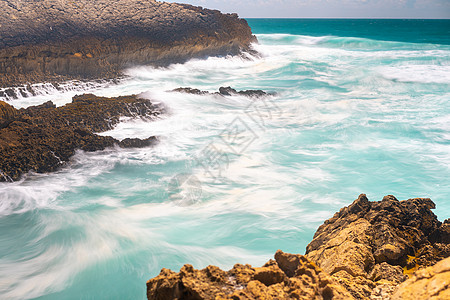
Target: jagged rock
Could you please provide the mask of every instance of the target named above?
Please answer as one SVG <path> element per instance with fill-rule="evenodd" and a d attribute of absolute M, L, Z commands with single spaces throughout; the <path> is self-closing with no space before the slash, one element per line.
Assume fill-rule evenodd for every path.
<path fill-rule="evenodd" d="M 251 97 L 259 97 L 266 96 L 269 95 L 265 92 L 261 90 L 251 90 L 237 91 L 234 89 L 230 87 L 220 87 L 219 90 L 219 94 L 224 96 L 241 95 Z"/>
<path fill-rule="evenodd" d="M 185 93 L 189 94 L 202 95 L 211 94 L 207 91 L 202 91 L 198 89 L 192 88 L 188 88 L 190 87 L 184 88 L 181 87 L 173 90 L 171 91 L 173 92 Z"/>
<path fill-rule="evenodd" d="M 119 121 L 119 117 L 137 117 L 151 119 L 164 112 L 164 108 L 153 104 L 148 100 L 133 96 L 126 96 L 114 98 L 98 97 L 89 94 L 74 97 L 72 102 L 58 108 L 50 101 L 40 105 L 18 110 L 0 101 L 2 116 L 15 116 L 11 118 L 1 117 L 9 120 L 8 125 L 0 129 L 0 181 L 8 181 L 17 180 L 24 174 L 32 170 L 38 173 L 43 173 L 57 170 L 62 165 L 67 162 L 77 149 L 88 151 L 101 150 L 116 144 L 122 147 L 144 147 L 152 145 L 156 142 L 156 137 L 151 137 L 145 140 L 130 138 L 120 141 L 108 136 L 101 136 L 94 133 L 112 129 Z"/>
<path fill-rule="evenodd" d="M 400 285 L 392 296 L 390 300 L 403 300 L 416 299 L 439 300 L 450 299 L 450 258 L 448 258 L 439 262 L 435 265 L 418 271 L 412 275 L 412 277 Z"/>
<path fill-rule="evenodd" d="M 319 227 L 312 242 L 307 246 L 306 256 L 316 263 L 350 291 L 354 297 L 358 299 L 377 298 L 380 294 L 392 293 L 395 286 L 406 279 L 402 271 L 407 275 L 419 268 L 431 265 L 444 258 L 449 256 L 448 222 L 441 223 L 430 209 L 436 208 L 434 204 L 429 198 L 419 198 L 399 201 L 393 196 L 385 196 L 381 202 L 370 202 L 363 193 L 353 204 L 341 210 Z"/>
<path fill-rule="evenodd" d="M 341 286 L 335 282 L 332 278 L 304 256 L 285 253 L 279 250 L 275 255 L 275 260 L 271 260 L 260 268 L 254 268 L 249 265 L 236 265 L 228 272 L 223 271 L 216 267 L 210 266 L 202 270 L 196 270 L 190 265 L 185 265 L 178 274 L 164 268 L 159 275 L 147 282 L 147 296 L 149 300 L 182 299 L 188 300 L 217 299 L 231 299 L 235 300 L 244 299 L 303 299 L 307 300 L 314 299 L 352 299 L 351 295 Z"/>
<path fill-rule="evenodd" d="M 19 0 L 0 0 L 0 87 L 14 86 L 36 82 L 55 82 L 71 79 L 114 78 L 120 75 L 123 69 L 131 66 L 147 64 L 156 65 L 165 65 L 176 62 L 182 62 L 194 57 L 199 58 L 214 55 L 238 54 L 249 49 L 250 43 L 256 40 L 245 20 L 241 19 L 235 14 L 223 14 L 216 10 L 210 10 L 184 4 L 160 2 L 152 0 L 127 0 L 123 1 L 107 0 L 80 0 L 71 2 L 56 0 L 23 1 Z"/>
<path fill-rule="evenodd" d="M 184 88 L 181 87 L 176 89 L 172 90 L 174 92 L 178 92 L 191 94 L 202 95 L 209 95 L 213 94 L 214 95 L 227 96 L 240 95 L 250 97 L 261 97 L 271 95 L 273 95 L 273 93 L 266 93 L 265 91 L 259 90 L 250 90 L 238 91 L 230 87 L 221 87 L 219 88 L 219 92 L 213 93 L 211 93 L 207 91 L 202 91 L 198 89 L 188 87 Z"/>

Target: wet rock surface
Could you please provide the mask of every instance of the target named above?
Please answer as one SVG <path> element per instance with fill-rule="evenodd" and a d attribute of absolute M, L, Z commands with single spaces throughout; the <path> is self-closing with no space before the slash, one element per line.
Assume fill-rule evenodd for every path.
<path fill-rule="evenodd" d="M 147 282 L 147 299 L 381 299 L 447 299 L 450 282 L 450 248 L 449 230 L 450 220 L 441 223 L 431 210 L 436 206 L 429 198 L 418 198 L 400 201 L 390 195 L 377 202 L 370 202 L 363 193 L 349 206 L 342 209 L 318 228 L 312 242 L 307 246 L 306 256 L 283 253 L 280 249 L 275 255 L 275 260 L 270 261 L 260 268 L 254 268 L 248 265 L 236 265 L 232 270 L 225 272 L 216 267 L 210 266 L 202 270 L 196 270 L 190 265 L 184 266 L 178 274 L 164 268 L 159 275 Z"/>
<path fill-rule="evenodd" d="M 251 42 L 256 41 L 247 22 L 234 14 L 223 14 L 216 10 L 210 10 L 183 4 L 159 2 L 152 0 L 127 0 L 123 1 L 107 0 L 82 0 L 70 2 L 54 0 L 21 1 L 17 0 L 0 0 L 0 88 L 38 82 L 54 82 L 76 79 L 117 78 L 124 68 L 146 64 L 159 66 L 177 62 L 182 62 L 194 57 L 199 58 L 214 55 L 235 55 L 248 50 Z"/>
<path fill-rule="evenodd" d="M 236 89 L 229 87 L 221 87 L 219 88 L 219 92 L 211 93 L 207 91 L 203 91 L 195 88 L 185 87 L 181 87 L 176 89 L 172 90 L 172 92 L 176 92 L 183 93 L 199 95 L 209 95 L 230 96 L 239 95 L 243 96 L 252 97 L 262 97 L 267 96 L 274 95 L 274 93 L 268 93 L 262 90 L 249 90 L 237 91 Z"/>
<path fill-rule="evenodd" d="M 122 141 L 106 136 L 101 136 L 94 133 L 111 129 L 120 121 L 120 117 L 143 118 L 150 120 L 164 112 L 164 108 L 153 104 L 148 99 L 142 99 L 136 96 L 126 96 L 114 98 L 97 97 L 91 93 L 79 96 L 75 96 L 72 102 L 61 107 L 57 107 L 50 101 L 38 106 L 17 110 L 5 102 L 0 101 L 0 158 L 0 181 L 13 181 L 30 171 L 44 173 L 56 170 L 66 163 L 77 149 L 88 151 L 102 150 L 117 145 L 121 147 L 146 147 L 154 144 L 158 141 L 155 136 L 144 139 L 128 138 Z"/>

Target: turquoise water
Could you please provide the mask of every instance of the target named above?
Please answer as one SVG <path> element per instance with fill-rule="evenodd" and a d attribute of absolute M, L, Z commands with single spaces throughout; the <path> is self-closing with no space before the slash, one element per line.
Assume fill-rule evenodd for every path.
<path fill-rule="evenodd" d="M 162 69 L 139 67 L 128 70 L 129 79 L 117 85 L 105 86 L 92 91 L 99 95 L 112 96 L 136 93 L 165 104 L 169 114 L 153 122 L 126 120 L 107 134 L 118 138 L 160 136 L 160 145 L 146 149 L 114 149 L 93 153 L 78 152 L 67 167 L 56 173 L 30 176 L 24 181 L 0 185 L 0 294 L 2 299 L 145 299 L 145 281 L 158 274 L 162 267 L 178 270 L 185 262 L 200 268 L 213 264 L 228 269 L 235 263 L 263 264 L 279 249 L 289 252 L 302 253 L 319 225 L 342 207 L 351 203 L 361 193 L 366 193 L 371 200 L 380 200 L 384 195 L 393 194 L 398 198 L 431 197 L 437 204 L 436 213 L 441 220 L 450 217 L 450 184 L 450 48 L 448 40 L 448 21 L 403 21 L 422 34 L 398 34 L 388 26 L 360 25 L 365 22 L 383 23 L 388 21 L 348 21 L 298 20 L 248 20 L 261 44 L 253 45 L 261 56 L 244 58 L 234 57 L 196 60 Z M 212 91 L 227 85 L 240 89 L 260 89 L 277 92 L 277 96 L 255 101 L 239 96 L 225 97 L 188 95 L 166 92 L 176 87 L 187 86 Z M 69 92 L 10 101 L 16 108 L 41 103 L 49 99 L 60 105 L 69 102 L 75 92 Z M 174 180 L 180 174 L 190 174 L 192 180 L 178 186 Z"/>

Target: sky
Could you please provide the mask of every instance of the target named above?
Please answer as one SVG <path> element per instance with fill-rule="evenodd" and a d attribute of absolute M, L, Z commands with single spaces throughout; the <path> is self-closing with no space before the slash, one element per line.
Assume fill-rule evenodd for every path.
<path fill-rule="evenodd" d="M 187 3 L 213 9 L 218 9 L 223 12 L 232 13 L 238 13 L 240 17 L 248 18 L 257 17 L 265 18 L 269 17 L 280 18 L 433 18 L 450 19 L 450 0 L 227 0 L 223 1 L 217 0 L 164 0 L 168 2 L 176 2 Z"/>

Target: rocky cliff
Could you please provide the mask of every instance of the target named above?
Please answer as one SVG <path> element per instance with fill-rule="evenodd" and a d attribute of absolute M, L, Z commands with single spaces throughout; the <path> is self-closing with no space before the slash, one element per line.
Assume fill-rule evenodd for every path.
<path fill-rule="evenodd" d="M 237 264 L 228 273 L 212 266 L 196 271 L 191 265 L 185 265 L 178 274 L 164 268 L 159 275 L 147 282 L 147 295 L 149 299 L 321 299 L 448 299 L 450 283 L 450 219 L 440 222 L 431 210 L 436 206 L 429 198 L 419 198 L 399 201 L 393 196 L 387 196 L 378 202 L 370 202 L 365 195 L 361 195 L 351 205 L 342 209 L 318 228 L 312 242 L 308 245 L 306 255 L 286 254 L 279 250 L 275 255 L 275 260 L 271 260 L 260 268 Z"/>
<path fill-rule="evenodd" d="M 152 145 L 157 141 L 154 136 L 143 140 L 134 138 L 130 138 L 120 141 L 108 136 L 101 136 L 94 133 L 111 129 L 118 123 L 120 116 L 145 118 L 150 120 L 163 112 L 165 108 L 152 104 L 149 100 L 140 98 L 136 96 L 126 96 L 114 98 L 97 97 L 91 94 L 86 94 L 81 96 L 74 96 L 72 103 L 57 108 L 51 101 L 38 106 L 17 110 L 5 102 L 0 101 L 0 181 L 11 181 L 18 180 L 24 174 L 30 171 L 41 173 L 55 171 L 66 163 L 74 153 L 76 149 L 91 151 L 101 150 L 116 145 L 123 147 L 144 147 Z"/>
<path fill-rule="evenodd" d="M 244 50 L 248 50 L 251 42 L 255 39 L 246 21 L 238 18 L 237 14 L 223 14 L 215 10 L 210 10 L 183 4 L 168 3 L 151 0 L 88 0 L 69 1 L 59 0 L 0 0 L 0 87 L 15 86 L 32 82 L 53 81 L 77 79 L 111 78 L 119 76 L 124 68 L 142 64 L 163 65 L 176 62 L 182 62 L 190 58 L 217 55 L 237 54 Z"/>

